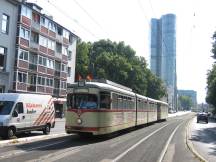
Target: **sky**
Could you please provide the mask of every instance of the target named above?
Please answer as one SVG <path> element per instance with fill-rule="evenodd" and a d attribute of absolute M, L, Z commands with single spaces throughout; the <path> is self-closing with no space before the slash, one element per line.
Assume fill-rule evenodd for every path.
<path fill-rule="evenodd" d="M 211 69 L 213 62 L 211 55 L 212 41 L 211 37 L 216 29 L 216 14 L 212 14 L 216 5 L 216 0 L 29 0 L 27 1 L 36 3 L 44 9 L 44 13 L 53 16 L 54 20 L 61 24 L 76 34 L 84 41 L 89 41 L 93 42 L 102 39 L 109 39 L 112 41 L 124 41 L 126 45 L 130 45 L 136 52 L 136 55 L 145 57 L 149 65 L 150 63 L 150 24 L 151 18 L 159 18 L 163 15 L 169 13 L 176 14 L 176 44 L 177 84 L 177 89 L 193 90 L 197 91 L 197 99 L 198 103 L 205 102 L 206 90 L 206 84 L 207 72 Z"/>

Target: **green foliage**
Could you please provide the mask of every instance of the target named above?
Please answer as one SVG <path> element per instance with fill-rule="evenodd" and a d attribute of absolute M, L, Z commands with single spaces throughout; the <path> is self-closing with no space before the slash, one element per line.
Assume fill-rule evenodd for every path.
<path fill-rule="evenodd" d="M 79 41 L 77 45 L 76 60 L 76 74 L 79 74 L 84 77 L 88 74 L 89 70 L 89 53 L 91 45 L 90 43 L 80 42 Z"/>
<path fill-rule="evenodd" d="M 94 74 L 94 78 L 102 78 L 107 79 L 112 81 L 126 86 L 132 88 L 134 92 L 147 96 L 152 98 L 159 99 L 164 96 L 166 91 L 161 80 L 157 77 L 151 73 L 151 72 L 147 67 L 146 61 L 144 57 L 137 57 L 134 50 L 130 46 L 126 46 L 123 42 L 116 43 L 109 40 L 102 40 L 92 43 L 86 43 L 82 42 L 78 43 L 77 50 L 77 59 L 76 72 L 81 74 L 85 77 L 88 73 Z"/>
<path fill-rule="evenodd" d="M 206 102 L 209 104 L 213 105 L 214 109 L 215 107 L 215 113 L 216 111 L 216 64 L 214 64 L 211 71 L 210 69 L 207 74 L 207 91 Z M 212 48 L 213 58 L 216 59 L 216 31 L 213 35 L 212 40 L 213 38 Z"/>
<path fill-rule="evenodd" d="M 192 101 L 191 97 L 187 96 L 179 96 L 179 99 L 178 97 L 180 107 L 183 107 L 184 110 L 190 110 L 190 108 L 191 108 L 193 104 L 192 105 Z"/>
<path fill-rule="evenodd" d="M 212 70 L 209 71 L 207 75 L 207 93 L 206 102 L 213 105 L 215 108 L 216 106 L 216 65 L 213 65 L 213 66 Z"/>

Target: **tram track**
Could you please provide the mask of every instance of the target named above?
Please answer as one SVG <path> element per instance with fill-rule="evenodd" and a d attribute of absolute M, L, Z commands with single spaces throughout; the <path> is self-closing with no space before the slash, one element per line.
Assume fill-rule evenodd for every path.
<path fill-rule="evenodd" d="M 186 119 L 176 118 L 177 119 L 168 120 L 167 122 L 157 123 L 138 129 L 120 134 L 114 137 L 102 139 L 97 138 L 83 139 L 73 135 L 59 141 L 51 140 L 47 143 L 42 143 L 38 146 L 30 144 L 23 148 L 20 146 L 16 146 L 11 150 L 7 148 L 8 152 L 4 153 L 5 157 L 0 158 L 0 160 L 5 162 L 10 161 L 26 161 L 30 162 L 37 161 L 50 161 L 48 162 L 57 161 L 74 161 L 78 162 L 91 161 L 129 161 L 128 156 L 135 157 L 134 152 L 141 149 L 144 150 L 138 154 L 143 156 L 140 157 L 146 159 L 151 156 L 150 150 L 153 150 L 151 145 L 155 145 L 156 140 L 160 149 L 156 150 L 155 155 L 157 157 L 156 162 L 160 155 L 162 160 L 164 156 L 161 152 L 166 152 L 167 148 L 165 145 L 166 142 L 169 147 L 170 142 L 172 139 L 171 134 L 175 135 L 176 132 L 181 125 Z M 17 153 L 12 153 L 9 155 L 6 154 L 11 151 L 17 151 Z M 134 158 L 132 161 L 140 161 L 138 160 Z M 166 141 L 163 145 L 162 141 Z M 22 151 L 19 153 L 20 149 Z"/>

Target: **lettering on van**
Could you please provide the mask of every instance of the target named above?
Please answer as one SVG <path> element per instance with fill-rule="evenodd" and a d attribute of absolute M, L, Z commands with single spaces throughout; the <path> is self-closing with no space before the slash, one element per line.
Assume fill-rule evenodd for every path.
<path fill-rule="evenodd" d="M 36 108 L 42 108 L 42 104 L 38 104 L 30 103 L 26 103 L 26 107 L 27 109 Z"/>
<path fill-rule="evenodd" d="M 27 114 L 31 114 L 36 113 L 36 110 L 32 109 L 31 110 L 27 109 Z"/>

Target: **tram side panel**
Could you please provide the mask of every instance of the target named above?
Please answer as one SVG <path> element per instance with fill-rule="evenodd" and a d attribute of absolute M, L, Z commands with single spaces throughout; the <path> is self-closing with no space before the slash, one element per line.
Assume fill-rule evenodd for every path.
<path fill-rule="evenodd" d="M 100 135 L 101 134 L 105 134 L 110 133 L 135 126 L 136 119 L 135 102 L 135 98 L 133 97 L 127 96 L 123 94 L 120 94 L 112 93 L 112 102 L 109 109 L 105 111 L 107 112 L 105 113 L 100 113 L 99 120 Z M 103 111 L 103 107 L 100 107 L 100 110 Z"/>
<path fill-rule="evenodd" d="M 147 106 L 148 106 L 147 104 L 147 100 L 139 98 L 137 98 L 137 125 L 147 124 L 146 123 L 148 122 L 147 117 L 148 117 Z"/>
<path fill-rule="evenodd" d="M 148 106 L 148 120 L 149 124 L 150 122 L 154 122 L 157 121 L 157 106 L 155 102 L 149 101 Z"/>

